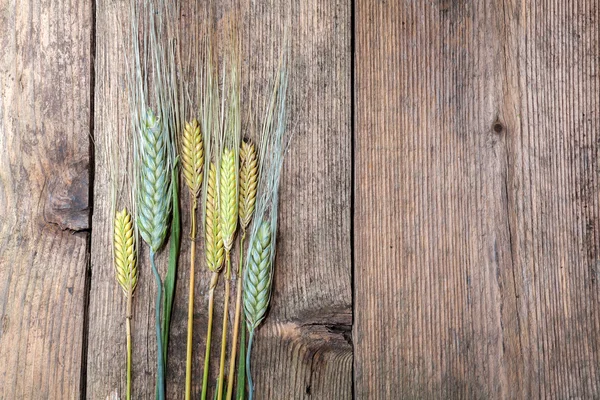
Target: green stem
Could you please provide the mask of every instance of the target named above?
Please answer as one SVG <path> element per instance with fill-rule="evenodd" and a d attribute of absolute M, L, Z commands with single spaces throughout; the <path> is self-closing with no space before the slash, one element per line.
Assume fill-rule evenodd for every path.
<path fill-rule="evenodd" d="M 232 349 L 231 349 L 227 390 L 226 393 L 226 400 L 231 400 L 233 395 L 233 389 L 234 381 L 237 350 L 237 341 L 239 332 L 242 298 L 242 281 L 243 253 L 243 244 L 245 235 L 245 231 L 240 238 L 240 258 L 237 273 L 237 283 L 236 281 L 237 288 L 235 314 L 232 339 Z"/>
<path fill-rule="evenodd" d="M 150 258 L 152 270 L 155 278 L 157 289 L 155 312 L 155 325 L 157 345 L 157 390 L 158 400 L 165 400 L 165 388 L 164 365 L 164 357 L 161 331 L 160 316 L 162 289 L 162 282 L 155 264 L 155 254 L 153 250 L 150 250 Z"/>
<path fill-rule="evenodd" d="M 246 334 L 245 313 L 242 312 L 241 317 L 241 325 L 240 348 L 238 363 L 237 386 L 236 400 L 244 400 L 246 393 L 246 384 L 245 386 L 246 378 L 246 366 L 245 362 L 246 356 Z"/>
<path fill-rule="evenodd" d="M 253 400 L 253 396 L 254 388 L 252 379 L 251 374 L 250 364 L 251 358 L 251 353 L 254 335 L 254 329 L 250 330 L 247 352 L 246 359 L 246 370 L 248 382 L 248 398 L 249 400 Z"/>
<path fill-rule="evenodd" d="M 204 366 L 203 379 L 201 400 L 207 400 L 209 367 L 211 347 L 212 328 L 213 320 L 214 298 L 214 292 L 218 282 L 219 272 L 213 272 L 210 285 L 209 292 L 208 317 L 208 324 L 206 342 L 206 349 L 205 353 Z"/>
<path fill-rule="evenodd" d="M 225 364 L 227 344 L 227 331 L 229 307 L 230 288 L 231 272 L 231 261 L 230 252 L 226 252 L 226 257 L 227 267 L 225 283 L 224 306 L 223 316 L 222 333 L 220 364 L 218 384 L 218 400 L 222 400 L 223 396 L 224 380 Z"/>
<path fill-rule="evenodd" d="M 127 341 L 127 391 L 126 396 L 127 400 L 131 400 L 131 386 L 132 356 L 131 323 L 131 311 L 132 295 L 131 290 L 128 294 L 127 303 L 126 329 Z"/>

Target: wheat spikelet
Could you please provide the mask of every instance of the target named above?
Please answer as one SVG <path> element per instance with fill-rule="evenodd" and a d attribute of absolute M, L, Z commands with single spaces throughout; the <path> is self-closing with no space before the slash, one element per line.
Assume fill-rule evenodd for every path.
<path fill-rule="evenodd" d="M 258 179 L 258 162 L 256 149 L 255 145 L 243 140 L 240 150 L 240 160 L 239 207 L 239 217 L 242 230 L 245 231 L 250 224 L 255 208 Z"/>
<path fill-rule="evenodd" d="M 250 244 L 249 256 L 244 273 L 243 286 L 245 315 L 249 331 L 255 329 L 265 317 L 270 298 L 271 283 L 272 275 L 272 260 L 271 255 L 272 251 L 271 230 L 271 225 L 269 221 L 263 221 L 260 225 Z"/>
<path fill-rule="evenodd" d="M 138 276 L 136 261 L 135 249 L 134 230 L 132 219 L 126 208 L 121 211 L 116 213 L 114 227 L 114 251 L 116 278 L 126 295 L 135 290 L 137 284 Z"/>
<path fill-rule="evenodd" d="M 185 182 L 193 196 L 198 197 L 202 185 L 203 177 L 204 155 L 203 139 L 198 121 L 194 118 L 190 123 L 186 123 L 185 127 L 183 131 L 180 149 L 182 165 L 182 170 Z"/>
<path fill-rule="evenodd" d="M 158 251 L 164 241 L 167 232 L 170 207 L 170 170 L 168 154 L 168 133 L 165 133 L 159 120 L 149 108 L 145 116 L 140 134 L 140 152 L 139 157 L 140 163 L 138 197 L 138 209 L 137 222 L 141 236 L 154 252 Z"/>
<path fill-rule="evenodd" d="M 225 148 L 220 161 L 219 193 L 220 217 L 220 223 L 224 248 L 227 253 L 232 249 L 235 232 L 237 227 L 238 211 L 238 204 L 237 193 L 238 187 L 237 183 L 236 162 L 236 152 L 232 149 Z"/>
<path fill-rule="evenodd" d="M 224 259 L 224 250 L 217 205 L 216 170 L 214 163 L 210 163 L 207 183 L 206 202 L 205 231 L 205 250 L 208 267 L 212 272 L 218 272 L 222 267 Z"/>

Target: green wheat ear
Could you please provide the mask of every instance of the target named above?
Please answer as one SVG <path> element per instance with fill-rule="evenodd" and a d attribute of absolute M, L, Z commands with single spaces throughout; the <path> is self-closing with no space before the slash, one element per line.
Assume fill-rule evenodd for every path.
<path fill-rule="evenodd" d="M 140 159 L 141 167 L 139 175 L 137 224 L 142 237 L 155 253 L 159 250 L 166 237 L 170 208 L 170 171 L 168 157 L 168 134 L 163 131 L 163 127 L 159 119 L 148 108 L 142 124 L 140 139 Z"/>
<path fill-rule="evenodd" d="M 224 259 L 224 251 L 222 235 L 218 209 L 216 181 L 216 168 L 214 163 L 210 163 L 206 189 L 206 197 L 205 236 L 205 251 L 208 268 L 213 272 L 218 272 L 223 265 Z"/>
<path fill-rule="evenodd" d="M 238 213 L 238 200 L 237 196 L 238 186 L 236 170 L 236 152 L 232 149 L 224 149 L 220 163 L 220 179 L 219 183 L 220 193 L 219 201 L 220 209 L 220 220 L 223 243 L 226 253 L 232 250 L 234 236 L 237 227 Z"/>
<path fill-rule="evenodd" d="M 244 304 L 245 313 L 248 329 L 252 330 L 256 328 L 264 318 L 269 304 L 271 291 L 272 273 L 272 261 L 271 254 L 272 250 L 271 233 L 271 224 L 267 221 L 262 221 L 250 244 L 249 256 L 245 270 L 243 282 Z"/>

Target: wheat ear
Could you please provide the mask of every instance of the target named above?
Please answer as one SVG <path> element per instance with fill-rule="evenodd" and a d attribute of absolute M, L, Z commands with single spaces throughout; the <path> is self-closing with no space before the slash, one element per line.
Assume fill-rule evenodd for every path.
<path fill-rule="evenodd" d="M 187 338 L 186 369 L 185 400 L 191 399 L 192 357 L 193 320 L 194 298 L 195 270 L 195 262 L 197 227 L 196 211 L 197 209 L 197 199 L 202 187 L 204 160 L 204 152 L 203 139 L 198 121 L 195 118 L 191 123 L 187 123 L 183 131 L 180 150 L 182 165 L 182 170 L 185 182 L 190 192 L 191 198 L 191 228 L 190 232 L 191 246 L 189 289 L 188 308 L 188 327 Z"/>
<path fill-rule="evenodd" d="M 233 386 L 235 370 L 235 361 L 237 353 L 237 342 L 240 326 L 242 302 L 242 281 L 244 242 L 246 235 L 246 231 L 252 219 L 255 207 L 258 179 L 258 163 L 256 146 L 248 141 L 243 141 L 240 148 L 239 197 L 239 220 L 242 233 L 240 236 L 240 248 L 239 265 L 237 273 L 238 278 L 236 292 L 236 304 L 232 340 L 232 348 L 230 358 L 229 373 L 229 377 L 226 400 L 231 400 L 233 393 Z M 241 351 L 244 352 L 245 340 L 245 328 L 242 323 Z M 245 386 L 245 373 L 238 375 L 238 386 Z M 245 356 L 240 353 L 240 357 Z"/>
<path fill-rule="evenodd" d="M 227 339 L 227 331 L 231 274 L 231 254 L 238 222 L 238 196 L 239 174 L 239 157 L 241 134 L 241 117 L 240 100 L 241 96 L 240 69 L 240 57 L 237 22 L 232 19 L 230 27 L 230 67 L 229 74 L 230 78 L 227 97 L 228 107 L 223 134 L 223 149 L 220 160 L 220 182 L 219 201 L 224 245 L 226 253 L 226 269 L 225 294 L 220 364 L 218 386 L 217 400 L 222 400 L 225 377 L 225 370 Z"/>
<path fill-rule="evenodd" d="M 205 398 L 208 386 L 208 381 L 209 365 L 211 346 L 212 328 L 214 301 L 214 294 L 218 281 L 219 273 L 223 265 L 224 257 L 224 251 L 219 219 L 217 184 L 217 176 L 215 164 L 211 162 L 209 168 L 206 185 L 205 208 L 205 250 L 207 265 L 212 274 L 209 290 L 208 323 L 206 342 L 205 361 L 203 381 L 203 398 Z"/>
<path fill-rule="evenodd" d="M 166 237 L 170 208 L 170 179 L 169 175 L 171 171 L 168 152 L 169 139 L 168 134 L 152 111 L 148 108 L 141 131 L 140 156 L 141 169 L 139 175 L 140 183 L 138 187 L 138 209 L 137 224 L 143 240 L 150 246 L 151 250 L 155 253 L 160 249 Z"/>
<path fill-rule="evenodd" d="M 202 92 L 200 96 L 202 100 L 202 127 L 205 138 L 206 151 L 205 164 L 205 180 L 203 202 L 203 218 L 205 241 L 205 253 L 207 265 L 212 274 L 209 286 L 208 320 L 201 400 L 206 400 L 208 392 L 208 377 L 209 373 L 215 290 L 224 259 L 224 251 L 219 216 L 219 202 L 218 169 L 217 165 L 221 147 L 220 134 L 221 130 L 220 121 L 221 112 L 220 107 L 220 99 L 218 83 L 217 64 L 213 46 L 213 28 L 208 26 L 206 37 L 204 54 L 205 58 L 205 66 Z"/>
<path fill-rule="evenodd" d="M 137 285 L 138 279 L 138 272 L 136 263 L 135 240 L 133 222 L 131 216 L 125 208 L 120 212 L 116 213 L 114 224 L 114 261 L 116 278 L 124 293 L 127 299 L 126 320 L 127 350 L 127 392 L 126 396 L 127 400 L 131 400 L 131 378 L 132 356 L 131 330 L 132 304 L 133 293 Z"/>
<path fill-rule="evenodd" d="M 220 184 L 219 198 L 221 230 L 223 234 L 223 241 L 226 257 L 226 272 L 223 323 L 221 348 L 220 369 L 218 391 L 217 399 L 219 400 L 223 397 L 224 374 L 226 354 L 227 338 L 227 330 L 230 288 L 231 270 L 231 258 L 230 253 L 233 246 L 233 242 L 238 221 L 238 187 L 236 153 L 233 149 L 225 148 L 220 161 Z"/>
<path fill-rule="evenodd" d="M 198 197 L 202 187 L 204 160 L 204 147 L 203 138 L 198 120 L 194 119 L 190 123 L 186 123 L 182 136 L 180 152 L 182 165 L 182 171 L 186 185 L 190 191 L 191 195 L 194 200 Z"/>
<path fill-rule="evenodd" d="M 205 229 L 205 249 L 207 265 L 210 270 L 214 273 L 219 273 L 223 265 L 224 257 L 224 248 L 219 218 L 218 205 L 216 171 L 215 163 L 210 163 L 207 183 Z"/>
<path fill-rule="evenodd" d="M 238 220 L 238 175 L 236 163 L 236 154 L 234 150 L 225 148 L 223 152 L 220 163 L 220 189 L 219 198 L 221 225 L 223 240 L 223 244 L 226 252 L 229 253 L 233 246 L 233 242 Z"/>
<path fill-rule="evenodd" d="M 243 141 L 240 148 L 239 199 L 239 219 L 242 232 L 245 232 L 251 221 L 255 208 L 258 179 L 258 162 L 257 153 L 255 145 L 247 141 Z"/>
<path fill-rule="evenodd" d="M 272 275 L 271 248 L 271 227 L 269 221 L 262 221 L 249 246 L 249 256 L 244 274 L 244 307 L 247 325 L 250 331 L 253 331 L 265 317 L 270 298 L 270 291 Z"/>
<path fill-rule="evenodd" d="M 170 165 L 168 152 L 169 140 L 169 134 L 162 126 L 158 118 L 148 108 L 142 126 L 140 138 L 140 149 L 139 160 L 140 164 L 138 194 L 138 207 L 137 223 L 139 231 L 143 239 L 150 247 L 150 255 L 151 267 L 156 281 L 157 291 L 155 314 L 155 322 L 157 345 L 157 362 L 158 368 L 157 375 L 158 395 L 159 399 L 164 399 L 165 382 L 164 371 L 164 357 L 161 330 L 160 316 L 162 289 L 162 282 L 155 261 L 155 256 L 165 240 L 168 227 L 168 220 L 170 209 Z"/>
<path fill-rule="evenodd" d="M 249 392 L 249 398 L 252 399 L 253 393 L 253 383 L 251 378 L 250 357 L 255 330 L 256 328 L 264 318 L 270 301 L 272 275 L 272 259 L 271 226 L 269 221 L 263 221 L 250 242 L 249 253 L 249 257 L 244 274 L 244 305 L 246 321 L 250 333 L 248 345 L 248 354 L 246 360 L 246 369 L 250 391 Z"/>

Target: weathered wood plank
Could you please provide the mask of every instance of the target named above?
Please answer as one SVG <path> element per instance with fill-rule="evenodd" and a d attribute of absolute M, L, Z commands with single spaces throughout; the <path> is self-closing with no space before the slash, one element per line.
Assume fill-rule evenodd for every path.
<path fill-rule="evenodd" d="M 516 83 L 507 92 L 510 115 L 507 135 L 509 150 L 510 222 L 513 249 L 516 287 L 519 295 L 519 315 L 523 353 L 523 381 L 518 383 L 525 398 L 596 398 L 600 396 L 600 356 L 598 271 L 600 231 L 598 211 L 599 182 L 600 104 L 600 77 L 598 73 L 600 54 L 600 2 L 589 0 L 578 2 L 554 1 L 507 5 L 507 14 L 512 14 L 512 25 L 505 28 L 511 49 L 509 81 Z"/>
<path fill-rule="evenodd" d="M 599 117 L 598 112 L 598 3 L 593 1 L 576 2 L 494 1 L 378 2 L 356 1 L 356 137 L 355 292 L 356 398 L 589 398 L 598 396 L 598 307 L 596 282 L 598 235 L 597 218 Z"/>
<path fill-rule="evenodd" d="M 88 193 L 89 169 L 90 101 L 92 8 L 90 2 L 55 1 L 51 2 L 9 0 L 0 2 L 0 139 L 0 273 L 0 399 L 79 399 L 83 349 L 85 293 L 89 215 Z"/>
<path fill-rule="evenodd" d="M 291 60 L 290 128 L 294 131 L 293 145 L 286 161 L 281 193 L 277 270 L 270 314 L 257 334 L 253 360 L 257 399 L 352 398 L 352 347 L 350 343 L 351 306 L 350 216 L 350 2 L 283 2 L 277 5 L 264 1 L 219 3 L 215 13 L 215 25 L 221 29 L 234 4 L 241 12 L 245 91 L 251 79 L 262 103 L 277 59 L 286 18 L 290 18 Z M 108 244 L 109 232 L 106 172 L 102 164 L 101 135 L 109 134 L 103 127 L 105 118 L 126 122 L 128 111 L 123 94 L 97 84 L 96 129 L 97 144 L 94 223 L 92 243 L 92 282 L 90 298 L 90 329 L 88 367 L 88 397 L 99 398 L 122 394 L 125 388 L 124 359 L 123 297 L 114 282 Z M 137 398 L 151 398 L 154 394 L 154 365 L 153 308 L 154 286 L 144 253 L 140 281 L 134 302 L 134 391 Z M 167 376 L 168 398 L 182 398 L 184 388 L 189 255 L 189 195 L 182 189 L 183 236 L 176 296 L 172 319 L 170 353 Z M 97 2 L 97 80 L 105 79 L 117 86 L 125 69 L 120 47 L 121 40 L 115 33 L 116 12 L 125 30 L 128 26 L 127 7 L 109 2 Z M 207 285 L 210 278 L 204 263 L 203 244 L 198 245 L 194 334 L 194 394 L 199 396 L 206 329 Z M 181 2 L 182 40 L 185 49 L 208 12 L 203 5 L 196 11 L 193 2 Z M 222 316 L 223 284 L 221 279 L 216 300 L 211 382 L 216 380 Z M 106 116 L 100 110 L 102 97 L 117 106 Z M 167 258 L 159 261 L 164 271 Z"/>

